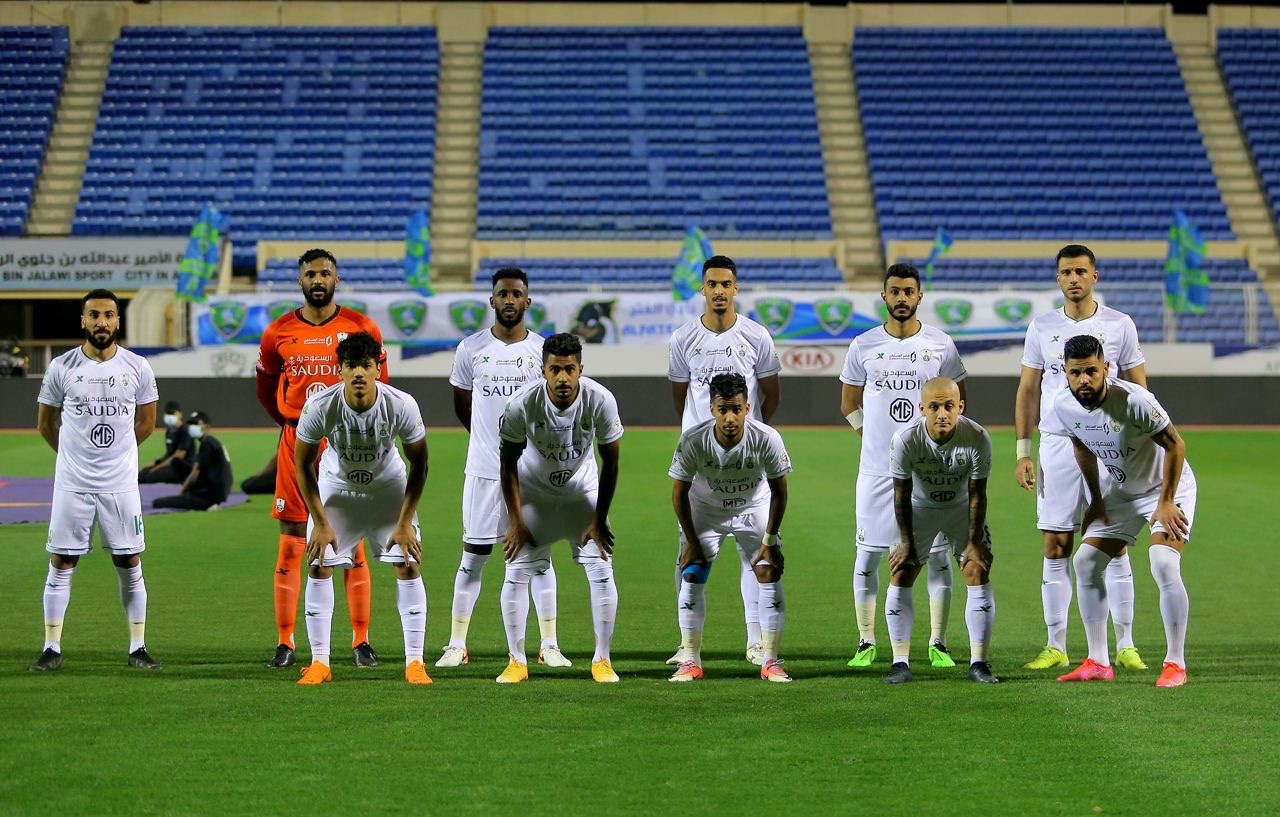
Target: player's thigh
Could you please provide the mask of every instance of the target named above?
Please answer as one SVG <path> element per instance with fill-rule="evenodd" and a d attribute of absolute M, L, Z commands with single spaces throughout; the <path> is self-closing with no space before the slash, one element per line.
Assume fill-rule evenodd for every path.
<path fill-rule="evenodd" d="M 1158 496 L 1154 495 L 1134 498 L 1111 495 L 1106 495 L 1105 502 L 1107 521 L 1101 519 L 1095 520 L 1081 534 L 1081 540 L 1097 539 L 1116 540 L 1123 541 L 1126 546 L 1133 545 L 1147 523 Z"/>
<path fill-rule="evenodd" d="M 856 487 L 855 512 L 856 542 L 859 547 L 888 549 L 898 542 L 900 538 L 894 507 L 894 491 L 892 477 L 859 474 Z"/>
<path fill-rule="evenodd" d="M 404 565 L 406 560 L 401 544 L 392 542 L 392 536 L 399 518 L 400 509 L 404 498 L 404 485 L 393 485 L 386 489 L 370 492 L 366 513 L 365 529 L 361 536 L 379 562 L 396 565 Z M 421 540 L 421 532 L 416 512 L 410 522 L 415 535 Z"/>
<path fill-rule="evenodd" d="M 297 482 L 295 453 L 296 429 L 292 426 L 285 426 L 278 442 L 275 496 L 272 517 L 287 522 L 308 522 L 308 513 Z"/>
<path fill-rule="evenodd" d="M 51 513 L 46 542 L 46 550 L 51 553 L 70 556 L 87 554 L 91 549 L 92 530 L 96 512 L 96 505 L 92 494 L 54 489 L 51 505 Z"/>
<path fill-rule="evenodd" d="M 145 550 L 144 529 L 140 495 L 137 489 L 119 493 L 92 495 L 95 502 L 98 526 L 102 537 L 104 550 L 113 555 L 129 555 L 139 553 Z"/>
<path fill-rule="evenodd" d="M 1188 468 L 1182 475 L 1175 497 L 1175 505 L 1181 510 L 1187 521 L 1188 532 L 1183 541 L 1189 541 L 1194 521 L 1197 495 L 1197 487 L 1194 477 Z M 1168 530 L 1160 523 L 1151 521 L 1159 499 L 1158 494 L 1152 494 L 1142 500 L 1139 504 L 1139 510 L 1145 520 L 1150 522 L 1150 532 L 1153 536 L 1157 534 L 1169 534 Z"/>
<path fill-rule="evenodd" d="M 539 545 L 549 545 L 563 540 L 576 541 L 581 535 L 590 521 L 594 505 L 587 505 L 579 498 L 571 496 L 553 496 L 537 494 L 526 494 L 523 498 L 522 517 L 532 536 L 534 542 Z"/>
<path fill-rule="evenodd" d="M 514 568 L 527 568 L 531 570 L 538 570 L 545 569 L 551 562 L 551 543 L 537 543 L 531 546 L 527 545 L 523 546 L 512 559 L 507 562 L 508 566 Z"/>
<path fill-rule="evenodd" d="M 507 515 L 500 482 L 467 474 L 464 479 L 462 502 L 462 539 L 464 543 L 476 545 L 496 545 L 504 539 L 507 522 Z"/>
<path fill-rule="evenodd" d="M 1085 494 L 1084 480 L 1076 459 L 1071 438 L 1060 435 L 1043 434 L 1040 439 L 1037 481 L 1037 525 L 1039 530 L 1062 532 L 1071 532 L 1077 528 L 1082 517 Z"/>
<path fill-rule="evenodd" d="M 321 482 L 320 487 L 321 498 L 327 520 L 334 533 L 334 540 L 325 549 L 320 559 L 311 561 L 311 565 L 322 564 L 326 567 L 349 568 L 355 565 L 355 552 L 362 538 L 373 535 L 378 528 L 378 523 L 371 511 L 367 494 L 337 490 Z M 307 517 L 307 537 L 309 541 L 315 526 L 314 520 Z"/>
<path fill-rule="evenodd" d="M 695 531 L 704 554 L 708 561 L 714 563 L 718 557 L 721 545 L 732 532 L 728 519 L 721 514 L 716 514 L 700 508 L 694 507 L 692 513 Z M 680 540 L 682 548 L 685 542 L 684 531 L 680 531 Z"/>
<path fill-rule="evenodd" d="M 957 514 L 954 507 L 912 507 L 912 525 L 913 539 L 911 552 L 913 560 L 921 563 L 927 560 L 931 552 L 954 547 L 953 536 L 958 533 L 963 538 L 956 524 Z M 957 506 L 966 512 L 961 525 L 967 524 L 967 505 Z"/>
<path fill-rule="evenodd" d="M 725 530 L 734 536 L 737 552 L 744 565 L 749 565 L 751 559 L 761 547 L 768 520 L 768 505 L 762 505 L 745 509 L 728 520 Z"/>

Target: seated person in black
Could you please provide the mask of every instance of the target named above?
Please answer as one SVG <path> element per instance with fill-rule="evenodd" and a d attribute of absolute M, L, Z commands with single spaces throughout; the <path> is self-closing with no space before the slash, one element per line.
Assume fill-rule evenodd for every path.
<path fill-rule="evenodd" d="M 194 411 L 187 422 L 190 435 L 200 443 L 193 468 L 183 485 L 179 495 L 157 498 L 153 503 L 154 508 L 180 508 L 194 510 L 208 510 L 217 507 L 227 499 L 233 482 L 230 459 L 225 449 L 219 441 L 209 433 L 209 417 L 205 412 Z"/>
<path fill-rule="evenodd" d="M 191 437 L 179 405 L 176 401 L 170 401 L 165 404 L 163 421 L 166 427 L 165 438 L 165 450 L 163 456 L 151 464 L 141 469 L 138 477 L 139 483 L 182 483 L 190 474 L 195 457 L 195 442 Z"/>

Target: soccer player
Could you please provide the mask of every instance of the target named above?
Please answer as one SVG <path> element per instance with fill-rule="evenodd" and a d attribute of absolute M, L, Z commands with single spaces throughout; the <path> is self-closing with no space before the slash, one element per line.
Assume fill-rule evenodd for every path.
<path fill-rule="evenodd" d="M 1092 293 L 1098 278 L 1094 253 L 1083 245 L 1067 245 L 1057 255 L 1057 282 L 1065 299 L 1062 307 L 1035 317 L 1027 329 L 1015 409 L 1017 448 L 1015 478 L 1022 488 L 1036 492 L 1038 527 L 1043 534 L 1044 554 L 1041 589 L 1044 618 L 1048 632 L 1046 646 L 1023 668 L 1046 669 L 1068 666 L 1067 630 L 1072 591 L 1070 568 L 1074 534 L 1084 506 L 1083 483 L 1067 436 L 1055 432 L 1050 410 L 1056 396 L 1067 389 L 1062 360 L 1064 339 L 1081 334 L 1095 335 L 1102 344 L 1108 360 L 1117 363 L 1120 377 L 1145 388 L 1145 362 L 1131 317 L 1096 302 Z M 1123 549 L 1109 564 L 1106 577 L 1117 650 L 1117 663 L 1127 670 L 1147 669 L 1133 641 L 1134 584 L 1127 550 Z M 1040 433 L 1037 469 L 1030 452 L 1032 430 L 1037 420 L 1038 409 Z"/>
<path fill-rule="evenodd" d="M 163 455 L 151 464 L 143 468 L 138 475 L 138 483 L 183 483 L 190 473 L 195 456 L 195 441 L 191 438 L 180 407 L 176 401 L 168 401 L 164 408 L 163 422 L 166 427 L 165 438 L 165 449 Z"/>
<path fill-rule="evenodd" d="M 46 547 L 51 556 L 43 597 L 45 632 L 44 650 L 30 671 L 56 671 L 62 664 L 61 635 L 71 592 L 72 575 L 81 557 L 91 550 L 94 522 L 116 569 L 129 634 L 128 665 L 145 671 L 162 669 L 145 647 L 147 596 L 140 555 L 145 549 L 141 502 L 138 487 L 138 446 L 154 431 L 158 393 L 153 371 L 145 359 L 117 345 L 121 317 L 119 299 L 110 291 L 97 288 L 82 298 L 81 326 L 85 342 L 51 361 L 38 394 L 37 428 L 56 455 L 55 482 Z"/>
<path fill-rule="evenodd" d="M 300 257 L 298 282 L 305 300 L 303 306 L 276 319 L 264 330 L 257 367 L 256 394 L 261 405 L 282 428 L 277 450 L 277 473 L 273 517 L 280 521 L 279 551 L 275 571 L 274 601 L 279 644 L 266 666 L 276 668 L 294 665 L 294 633 L 301 582 L 301 561 L 306 542 L 307 509 L 299 492 L 295 475 L 294 446 L 299 413 L 307 397 L 338 382 L 338 365 L 333 346 L 352 333 L 367 332 L 381 343 L 381 334 L 375 323 L 366 316 L 332 303 L 339 279 L 336 258 L 324 249 L 310 249 Z M 344 581 L 353 632 L 352 661 L 357 666 L 377 666 L 377 658 L 368 639 L 370 604 L 369 573 L 362 546 L 357 548 L 351 566 L 345 570 Z M 387 383 L 385 352 L 379 359 L 379 378 Z"/>
<path fill-rule="evenodd" d="M 207 412 L 194 411 L 188 420 L 190 437 L 200 443 L 191 472 L 183 483 L 179 494 L 156 498 L 153 503 L 154 508 L 179 508 L 191 510 L 216 510 L 228 498 L 233 481 L 230 457 L 225 448 L 217 438 L 210 433 L 210 421 Z"/>
<path fill-rule="evenodd" d="M 416 511 L 427 477 L 427 446 L 421 413 L 412 396 L 379 381 L 382 343 L 368 332 L 351 334 L 336 345 L 340 382 L 308 398 L 298 422 L 295 450 L 297 480 L 310 517 L 306 555 L 309 571 L 305 601 L 307 633 L 313 661 L 303 672 L 299 685 L 314 685 L 332 681 L 329 644 L 334 602 L 332 568 L 352 566 L 361 538 L 370 544 L 380 561 L 394 565 L 397 577 L 396 598 L 404 635 L 406 682 L 419 685 L 432 683 L 423 662 L 427 609 L 426 590 L 420 574 L 421 553 L 420 532 Z M 315 468 L 322 440 L 329 441 L 321 459 L 319 480 Z M 408 472 L 395 447 L 399 439 L 409 464 Z"/>
<path fill-rule="evenodd" d="M 889 555 L 891 574 L 885 608 L 894 660 L 884 683 L 899 684 L 912 680 L 908 654 L 915 615 L 911 589 L 936 540 L 957 556 L 967 585 L 966 622 L 970 639 L 970 680 L 981 683 L 998 683 L 986 658 L 995 614 L 995 600 L 989 581 L 992 559 L 990 534 L 986 522 L 987 495 L 986 487 L 991 468 L 992 448 L 989 434 L 977 423 L 961 415 L 965 405 L 958 384 L 946 377 L 933 377 L 921 387 L 920 418 L 895 433 L 889 445 L 890 468 L 894 484 L 894 507 L 900 539 Z"/>
<path fill-rule="evenodd" d="M 1088 505 L 1081 523 L 1082 545 L 1074 557 L 1079 605 L 1090 655 L 1077 669 L 1059 677 L 1060 681 L 1113 680 L 1106 630 L 1109 590 L 1105 577 L 1109 564 L 1133 544 L 1149 521 L 1151 538 L 1149 566 L 1159 591 L 1159 603 L 1168 649 L 1156 687 L 1177 687 L 1187 683 L 1184 650 L 1189 604 L 1180 571 L 1181 556 L 1192 530 L 1197 491 L 1196 480 L 1185 455 L 1185 445 L 1164 409 L 1150 392 L 1136 384 L 1108 378 L 1109 366 L 1103 345 L 1093 335 L 1077 335 L 1066 341 L 1063 355 L 1068 389 L 1056 395 L 1052 408 L 1055 433 L 1069 437 L 1088 492 Z M 1100 480 L 1099 461 L 1104 464 L 1111 479 L 1105 483 Z"/>
<path fill-rule="evenodd" d="M 716 375 L 710 382 L 711 419 L 681 434 L 668 474 L 673 478 L 673 505 L 682 533 L 681 567 L 683 579 L 678 609 L 684 659 L 669 681 L 684 682 L 702 679 L 701 649 L 705 616 L 705 586 L 724 539 L 733 535 L 741 558 L 752 567 L 761 617 L 762 680 L 785 683 L 792 680 L 777 656 L 785 615 L 781 526 L 787 502 L 787 474 L 792 468 L 780 435 L 768 425 L 751 418 L 746 379 L 737 373 Z"/>
<path fill-rule="evenodd" d="M 706 303 L 700 318 L 678 328 L 670 338 L 669 373 L 676 412 L 681 416 L 681 433 L 711 419 L 709 383 L 714 376 L 725 373 L 738 373 L 746 379 L 752 418 L 769 423 L 780 401 L 780 364 L 772 338 L 763 326 L 736 312 L 734 301 L 738 288 L 736 265 L 730 258 L 718 254 L 704 261 L 701 288 Z M 758 603 L 759 589 L 756 574 L 743 556 L 740 572 L 740 592 L 743 600 L 746 629 L 746 658 L 757 665 L 763 664 L 762 635 Z M 675 574 L 677 597 L 683 591 L 684 581 L 678 553 Z M 666 663 L 679 664 L 688 658 L 678 650 Z"/>
<path fill-rule="evenodd" d="M 435 666 L 452 668 L 469 662 L 466 641 L 470 620 L 481 589 L 482 571 L 495 545 L 502 543 L 507 521 L 500 481 L 498 426 L 506 401 L 528 382 L 541 381 L 542 337 L 526 329 L 524 317 L 530 302 L 526 272 L 514 267 L 505 267 L 493 273 L 490 303 L 495 315 L 494 326 L 469 335 L 458 346 L 450 379 L 453 391 L 455 413 L 469 435 L 463 494 L 463 555 L 455 578 L 450 641 Z M 529 583 L 542 637 L 537 661 L 551 667 L 571 666 L 558 647 L 556 635 L 556 575 L 550 561 L 532 573 Z"/>
<path fill-rule="evenodd" d="M 618 601 L 611 555 L 615 542 L 607 517 L 616 490 L 623 428 L 614 396 L 598 382 L 583 376 L 581 340 L 572 334 L 562 333 L 548 337 L 542 348 L 542 380 L 528 384 L 508 401 L 500 421 L 501 480 L 508 520 L 503 543 L 507 565 L 500 601 L 511 660 L 496 680 L 500 683 L 520 683 L 529 677 L 524 643 L 528 604 L 528 586 L 534 573 L 550 564 L 551 544 L 568 539 L 574 560 L 583 567 L 588 581 L 595 640 L 591 671 L 594 681 L 611 684 L 620 680 L 611 665 L 610 649 Z M 594 439 L 602 463 L 598 473 L 591 446 Z"/>
<path fill-rule="evenodd" d="M 869 667 L 877 656 L 875 622 L 879 585 L 879 565 L 884 555 L 900 541 L 894 509 L 894 484 L 890 469 L 889 445 L 894 433 L 917 419 L 922 383 L 941 375 L 956 381 L 962 402 L 965 398 L 965 369 L 953 340 L 944 332 L 915 317 L 923 297 L 917 268 L 897 263 L 886 270 L 881 296 L 889 312 L 885 323 L 856 337 L 851 343 L 842 370 L 840 412 L 862 439 L 855 497 L 856 539 L 853 592 L 859 642 L 849 667 Z M 955 666 L 945 642 L 952 595 L 951 548 L 938 546 L 928 555 L 931 632 L 929 654 L 934 667 Z"/>

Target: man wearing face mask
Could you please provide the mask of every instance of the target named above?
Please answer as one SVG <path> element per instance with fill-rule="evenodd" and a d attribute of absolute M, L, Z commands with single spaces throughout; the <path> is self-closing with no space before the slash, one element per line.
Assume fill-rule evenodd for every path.
<path fill-rule="evenodd" d="M 141 470 L 138 477 L 139 483 L 182 483 L 190 474 L 195 455 L 195 443 L 189 432 L 179 405 L 176 401 L 168 401 L 164 407 L 165 449 L 163 456 Z"/>
<path fill-rule="evenodd" d="M 199 443 L 198 452 L 194 459 L 194 466 L 185 480 L 178 495 L 157 498 L 153 503 L 154 508 L 176 508 L 192 510 L 216 510 L 227 498 L 233 483 L 230 458 L 220 441 L 209 433 L 209 418 L 206 412 L 194 411 L 189 418 L 187 428 L 191 438 Z"/>

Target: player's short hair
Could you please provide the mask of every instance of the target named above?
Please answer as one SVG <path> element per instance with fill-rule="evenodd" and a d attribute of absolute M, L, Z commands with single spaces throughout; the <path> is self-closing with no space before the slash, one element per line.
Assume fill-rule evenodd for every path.
<path fill-rule="evenodd" d="M 354 367 L 371 360 L 376 364 L 380 360 L 382 348 L 380 343 L 370 334 L 366 332 L 358 332 L 349 335 L 338 343 L 336 353 L 340 365 Z"/>
<path fill-rule="evenodd" d="M 82 311 L 89 300 L 110 300 L 114 302 L 117 313 L 120 311 L 120 301 L 117 295 L 110 290 L 99 288 L 88 292 L 82 299 Z"/>
<path fill-rule="evenodd" d="M 1083 359 L 1096 356 L 1104 360 L 1104 353 L 1102 344 L 1096 337 L 1089 335 L 1077 335 L 1069 339 L 1064 346 L 1064 361 L 1074 359 Z"/>
<path fill-rule="evenodd" d="M 336 257 L 326 249 L 320 248 L 312 248 L 303 253 L 298 260 L 298 264 L 299 270 L 313 261 L 321 259 L 327 259 L 333 266 L 336 271 L 338 264 Z"/>
<path fill-rule="evenodd" d="M 552 356 L 571 356 L 576 358 L 580 364 L 582 357 L 582 344 L 580 338 L 570 333 L 556 333 L 547 338 L 543 346 L 542 360 L 544 364 Z"/>
<path fill-rule="evenodd" d="M 498 269 L 492 276 L 491 282 L 491 286 L 496 286 L 497 282 L 505 279 L 514 280 L 520 280 L 528 289 L 528 278 L 526 273 L 522 269 L 512 266 L 507 266 Z"/>
<path fill-rule="evenodd" d="M 1086 246 L 1079 244 L 1069 244 L 1059 250 L 1055 259 L 1055 263 L 1065 258 L 1088 257 L 1091 266 L 1096 266 L 1096 259 L 1094 253 Z"/>
<path fill-rule="evenodd" d="M 737 271 L 735 262 L 727 256 L 721 255 L 715 255 L 708 258 L 704 261 L 702 272 L 704 277 L 707 272 L 711 269 L 727 269 L 732 272 L 735 280 L 737 279 Z"/>
<path fill-rule="evenodd" d="M 893 277 L 914 279 L 919 286 L 920 279 L 920 275 L 917 268 L 908 264 L 900 263 L 891 265 L 887 268 L 882 281 L 882 287 L 886 285 L 888 280 Z"/>
<path fill-rule="evenodd" d="M 710 400 L 713 404 L 716 398 L 730 399 L 740 394 L 746 399 L 748 394 L 747 382 L 743 375 L 736 373 L 722 373 L 713 377 L 709 385 Z"/>

